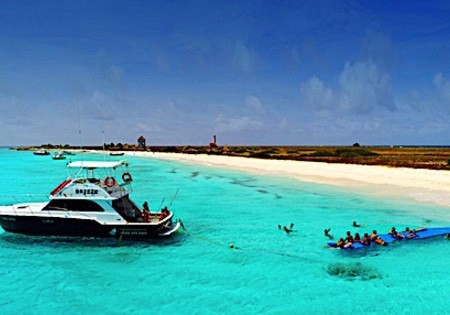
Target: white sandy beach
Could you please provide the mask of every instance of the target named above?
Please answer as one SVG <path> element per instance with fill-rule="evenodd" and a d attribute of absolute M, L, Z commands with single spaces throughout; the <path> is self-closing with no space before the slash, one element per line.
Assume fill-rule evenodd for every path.
<path fill-rule="evenodd" d="M 356 192 L 374 195 L 388 195 L 407 198 L 415 201 L 450 207 L 450 172 L 421 169 L 384 167 L 385 166 L 373 166 L 346 164 L 275 160 L 209 155 L 198 155 L 167 153 L 133 152 L 125 152 L 131 155 L 178 161 L 239 170 L 258 174 L 280 176 L 286 176 L 303 181 L 339 186 Z"/>

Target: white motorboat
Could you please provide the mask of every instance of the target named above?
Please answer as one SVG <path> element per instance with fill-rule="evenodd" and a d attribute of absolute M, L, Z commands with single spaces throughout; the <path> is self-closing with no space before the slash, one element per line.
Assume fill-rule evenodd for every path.
<path fill-rule="evenodd" d="M 38 151 L 34 151 L 33 154 L 36 155 L 45 156 L 50 154 L 51 153 L 46 150 L 36 150 Z"/>
<path fill-rule="evenodd" d="M 144 215 L 142 211 L 129 197 L 131 190 L 132 177 L 128 171 L 128 164 L 124 161 L 74 161 L 66 165 L 72 172 L 76 169 L 75 174 L 70 176 L 51 191 L 48 202 L 38 203 L 28 203 L 0 206 L 0 224 L 5 231 L 33 235 L 96 236 L 109 236 L 139 238 L 157 238 L 171 235 L 179 229 L 180 222 L 173 220 L 173 213 L 167 208 L 163 211 Z M 98 173 L 103 173 L 99 177 Z"/>
<path fill-rule="evenodd" d="M 62 160 L 66 159 L 66 157 L 63 153 L 59 152 L 56 152 L 52 157 L 53 160 Z"/>

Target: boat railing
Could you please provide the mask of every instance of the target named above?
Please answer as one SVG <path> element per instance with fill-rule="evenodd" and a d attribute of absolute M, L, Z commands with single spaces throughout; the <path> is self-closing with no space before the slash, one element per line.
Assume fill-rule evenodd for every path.
<path fill-rule="evenodd" d="M 12 213 L 17 216 L 26 214 L 34 215 L 38 214 L 40 216 L 45 215 L 49 217 L 55 217 L 55 213 L 52 211 L 57 211 L 64 212 L 65 218 L 84 218 L 95 219 L 95 217 L 81 212 L 76 212 L 69 210 L 66 208 L 60 208 L 52 210 L 42 210 L 42 208 L 34 209 L 31 205 L 24 203 L 17 205 L 11 204 L 10 207 Z M 17 211 L 20 209 L 21 211 Z M 26 212 L 23 210 L 27 210 Z"/>

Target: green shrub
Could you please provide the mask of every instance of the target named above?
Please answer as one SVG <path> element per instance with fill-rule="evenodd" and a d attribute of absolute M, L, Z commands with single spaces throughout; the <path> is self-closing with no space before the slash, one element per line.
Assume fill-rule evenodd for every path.
<path fill-rule="evenodd" d="M 368 156 L 375 156 L 379 154 L 363 149 L 358 148 L 356 149 L 340 149 L 336 150 L 336 155 L 342 157 L 349 157 Z"/>
<path fill-rule="evenodd" d="M 267 158 L 271 158 L 270 153 L 267 151 L 262 151 L 254 153 L 253 153 L 249 156 L 256 158 L 263 158 L 261 159 Z"/>
<path fill-rule="evenodd" d="M 313 153 L 310 156 L 322 157 L 337 156 L 337 155 L 336 151 L 317 151 Z"/>
<path fill-rule="evenodd" d="M 334 151 L 317 151 L 311 154 L 310 156 L 323 157 L 335 157 L 333 156 L 342 157 L 349 157 L 370 156 L 376 156 L 379 154 L 357 147 L 353 148 L 346 148 L 338 149 Z"/>

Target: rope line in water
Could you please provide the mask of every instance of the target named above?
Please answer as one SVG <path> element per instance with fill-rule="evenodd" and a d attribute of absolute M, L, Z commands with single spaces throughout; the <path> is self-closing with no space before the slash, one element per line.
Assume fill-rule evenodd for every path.
<path fill-rule="evenodd" d="M 180 233 L 182 233 L 186 235 L 202 241 L 208 242 L 221 247 L 226 247 L 232 249 L 250 251 L 248 252 L 264 253 L 279 256 L 281 256 L 293 258 L 304 261 L 312 261 L 316 262 L 318 260 L 314 260 L 310 259 L 297 255 L 289 253 L 277 251 L 261 248 L 250 248 L 244 249 L 236 246 L 232 243 L 231 242 L 228 246 L 227 244 L 198 235 L 191 233 L 186 230 L 180 231 Z"/>

